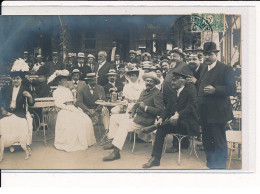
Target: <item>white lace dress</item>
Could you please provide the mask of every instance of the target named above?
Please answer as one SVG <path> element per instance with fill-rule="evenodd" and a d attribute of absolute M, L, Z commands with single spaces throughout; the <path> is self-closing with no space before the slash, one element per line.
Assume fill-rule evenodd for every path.
<path fill-rule="evenodd" d="M 86 150 L 90 146 L 96 143 L 93 126 L 92 122 L 88 115 L 81 110 L 77 108 L 73 105 L 65 105 L 64 103 L 73 101 L 73 96 L 71 92 L 68 88 L 62 86 L 58 86 L 58 88 L 54 91 L 53 96 L 54 97 L 56 106 L 61 109 L 58 113 L 57 118 L 55 129 L 55 140 L 54 145 L 56 149 L 63 150 L 69 152 L 81 150 Z"/>

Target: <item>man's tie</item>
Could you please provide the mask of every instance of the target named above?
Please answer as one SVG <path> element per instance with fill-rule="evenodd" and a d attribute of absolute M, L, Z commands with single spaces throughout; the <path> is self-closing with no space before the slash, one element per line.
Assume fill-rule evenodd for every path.
<path fill-rule="evenodd" d="M 74 81 L 74 85 L 76 88 L 78 84 L 77 81 Z"/>

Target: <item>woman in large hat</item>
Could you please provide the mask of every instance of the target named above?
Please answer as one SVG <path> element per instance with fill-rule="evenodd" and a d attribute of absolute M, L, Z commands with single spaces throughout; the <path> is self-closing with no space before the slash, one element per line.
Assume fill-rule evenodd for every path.
<path fill-rule="evenodd" d="M 10 136 L 15 135 L 14 133 L 18 130 L 22 131 L 28 136 L 27 140 L 27 145 L 31 145 L 32 129 L 32 121 L 30 115 L 28 111 L 28 105 L 34 105 L 34 100 L 31 93 L 29 88 L 24 84 L 23 80 L 25 79 L 25 75 L 29 72 L 29 67 L 27 63 L 22 59 L 17 59 L 14 63 L 10 73 L 12 80 L 12 84 L 3 88 L 1 91 L 0 100 L 0 106 L 1 110 L 0 119 L 0 136 L 6 134 Z"/>
<path fill-rule="evenodd" d="M 121 120 L 129 118 L 129 114 L 128 113 L 132 108 L 139 98 L 141 93 L 145 88 L 145 86 L 143 82 L 142 81 L 142 75 L 140 74 L 140 70 L 136 68 L 126 72 L 126 78 L 129 82 L 124 86 L 122 94 L 124 96 L 128 103 L 127 109 L 125 113 L 126 114 L 118 114 L 122 111 L 122 107 L 118 106 L 114 108 L 111 110 L 112 114 L 110 118 L 109 133 L 107 138 L 112 139 L 117 130 L 118 130 L 119 124 Z"/>
<path fill-rule="evenodd" d="M 54 144 L 55 148 L 60 150 L 64 150 L 68 152 L 82 150 L 86 150 L 90 146 L 96 143 L 95 135 L 94 134 L 93 125 L 91 120 L 87 114 L 83 113 L 83 111 L 79 109 L 74 106 L 73 95 L 69 89 L 65 87 L 69 74 L 68 70 L 57 70 L 50 77 L 47 82 L 57 82 L 58 88 L 53 92 L 53 96 L 55 101 L 56 106 L 61 109 L 58 113 L 57 118 L 55 129 L 55 140 Z"/>

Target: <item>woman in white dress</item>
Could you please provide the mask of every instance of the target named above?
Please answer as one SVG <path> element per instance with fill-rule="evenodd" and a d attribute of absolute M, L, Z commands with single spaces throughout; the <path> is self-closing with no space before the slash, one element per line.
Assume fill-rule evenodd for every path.
<path fill-rule="evenodd" d="M 93 126 L 92 122 L 88 115 L 84 113 L 81 109 L 79 109 L 74 106 L 73 95 L 69 89 L 65 87 L 69 73 L 67 70 L 58 70 L 49 78 L 48 82 L 53 81 L 57 81 L 58 85 L 57 89 L 53 92 L 53 96 L 55 101 L 56 106 L 61 109 L 58 113 L 57 118 L 55 129 L 55 140 L 54 145 L 56 149 L 63 150 L 69 152 L 81 150 L 86 150 L 90 146 L 96 143 Z"/>
<path fill-rule="evenodd" d="M 132 108 L 139 98 L 141 93 L 145 88 L 145 86 L 140 76 L 139 69 L 134 69 L 126 72 L 126 78 L 129 82 L 124 86 L 123 91 L 123 95 L 127 101 L 128 102 L 128 106 L 125 114 L 120 114 L 120 112 L 122 108 L 120 105 L 116 107 L 111 110 L 112 116 L 111 114 L 109 128 L 108 139 L 113 139 L 115 134 L 118 129 L 120 122 L 124 122 L 125 119 L 129 119 L 129 115 L 128 113 Z"/>

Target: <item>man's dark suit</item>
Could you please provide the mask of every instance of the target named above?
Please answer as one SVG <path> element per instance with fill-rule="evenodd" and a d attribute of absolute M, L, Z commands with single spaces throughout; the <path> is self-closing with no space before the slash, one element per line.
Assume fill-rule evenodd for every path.
<path fill-rule="evenodd" d="M 89 85 L 85 85 L 83 89 L 79 91 L 77 98 L 77 106 L 79 106 L 84 112 L 88 112 L 89 109 L 95 109 L 99 106 L 95 103 L 97 100 L 106 100 L 106 98 L 104 90 L 102 86 L 96 85 L 93 89 L 93 94 L 91 94 Z"/>
<path fill-rule="evenodd" d="M 114 87 L 111 83 L 107 83 L 107 84 L 103 86 L 106 96 L 108 96 L 110 92 L 109 91 L 110 89 Z M 116 93 L 117 92 L 121 92 L 123 89 L 123 85 L 119 84 L 121 83 L 115 82 L 115 86 L 117 89 Z"/>
<path fill-rule="evenodd" d="M 62 70 L 64 69 L 64 65 L 60 62 L 59 61 L 56 63 L 52 62 L 54 61 L 50 61 L 44 64 L 44 65 L 40 67 L 37 73 L 40 74 L 41 71 L 47 72 L 47 77 L 51 76 L 56 70 Z"/>
<path fill-rule="evenodd" d="M 19 117 L 24 118 L 26 117 L 26 108 L 25 110 L 26 97 L 24 97 L 23 92 L 26 91 L 30 92 L 29 88 L 25 87 L 26 86 L 21 85 L 17 95 L 16 102 L 16 108 L 13 110 L 10 109 L 10 105 L 12 100 L 13 89 L 13 85 L 11 85 L 3 88 L 2 87 L 0 98 L 0 106 L 4 108 L 7 111 Z M 28 103 L 31 107 L 33 105 L 28 101 Z M 1 119 L 3 115 L 1 113 L 0 118 Z"/>
<path fill-rule="evenodd" d="M 163 85 L 163 90 L 164 102 L 166 106 L 167 104 L 175 101 L 176 99 L 176 92 L 172 87 L 171 83 L 173 75 L 172 73 L 181 69 L 185 69 L 185 71 L 187 74 L 188 75 L 193 75 L 190 69 L 187 64 L 181 61 L 179 62 L 177 62 L 176 66 L 168 71 L 168 72 L 164 80 Z"/>
<path fill-rule="evenodd" d="M 199 131 L 199 119 L 197 109 L 197 91 L 193 83 L 187 83 L 181 92 L 175 103 L 168 104 L 164 111 L 162 112 L 161 117 L 164 121 L 174 115 L 176 111 L 178 112 L 179 116 L 179 118 L 177 122 L 177 126 L 174 126 L 168 122 L 167 121 L 157 129 L 156 134 L 155 141 L 152 153 L 152 156 L 160 160 L 165 136 L 170 133 L 176 133 L 186 135 L 198 135 Z"/>
<path fill-rule="evenodd" d="M 98 85 L 104 86 L 107 82 L 108 84 L 107 73 L 108 73 L 110 69 L 114 69 L 112 64 L 108 62 L 105 62 L 105 63 L 98 71 L 99 65 L 100 64 L 96 65 L 95 70 L 95 72 L 98 77 L 97 79 Z"/>
<path fill-rule="evenodd" d="M 200 121 L 202 128 L 203 145 L 206 154 L 207 162 L 207 166 L 210 168 L 226 168 L 227 149 L 227 145 L 225 131 L 225 126 L 227 122 L 233 119 L 232 107 L 230 100 L 230 96 L 234 95 L 236 91 L 236 87 L 235 80 L 232 68 L 218 61 L 217 60 L 216 66 L 209 71 L 206 65 L 201 72 L 200 78 L 198 82 L 199 89 L 198 90 L 198 103 L 199 107 Z M 203 90 L 208 84 L 216 88 L 215 93 L 211 94 L 205 94 Z"/>
<path fill-rule="evenodd" d="M 115 56 L 117 54 L 121 55 L 119 56 L 122 57 L 122 52 L 121 52 L 119 47 L 117 46 L 116 45 Z M 114 47 L 110 49 L 108 53 L 108 61 L 111 62 L 113 62 L 111 60 L 112 50 Z"/>
<path fill-rule="evenodd" d="M 73 70 L 76 69 L 80 69 L 78 70 L 82 73 L 80 77 L 81 78 L 79 79 L 84 81 L 84 78 L 87 76 L 85 75 L 92 72 L 90 67 L 88 65 L 84 64 L 83 66 L 79 66 L 79 64 L 76 64 L 73 69 Z"/>

